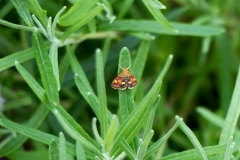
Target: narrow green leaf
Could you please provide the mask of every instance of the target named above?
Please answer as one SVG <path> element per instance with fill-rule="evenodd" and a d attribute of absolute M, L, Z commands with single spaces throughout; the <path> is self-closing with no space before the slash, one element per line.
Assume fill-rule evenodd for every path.
<path fill-rule="evenodd" d="M 220 117 L 214 113 L 207 109 L 202 107 L 198 107 L 197 110 L 198 113 L 209 122 L 218 127 L 221 128 L 223 127 L 224 122 L 223 118 Z"/>
<path fill-rule="evenodd" d="M 54 139 L 50 141 L 49 148 L 49 160 L 61 160 L 59 159 L 60 157 L 59 156 L 60 152 L 58 148 L 58 146 L 55 140 L 56 139 Z"/>
<path fill-rule="evenodd" d="M 18 25 L 18 24 L 11 23 L 7 21 L 0 19 L 0 24 L 11 28 L 16 29 L 28 31 L 33 32 L 37 32 L 40 30 L 38 28 L 34 27 L 30 27 L 22 25 Z"/>
<path fill-rule="evenodd" d="M 130 115 L 133 110 L 135 106 L 135 105 L 132 92 L 133 92 L 132 90 L 128 89 L 124 90 L 120 90 L 118 91 L 119 95 L 119 108 L 121 115 L 120 115 L 122 123 L 129 115 Z M 129 68 L 129 71 L 131 71 L 131 69 L 129 67 L 131 66 L 131 58 L 129 50 L 125 47 L 121 50 L 120 54 L 119 61 L 118 73 L 122 72 L 122 68 L 125 67 Z"/>
<path fill-rule="evenodd" d="M 146 20 L 138 20 L 140 21 L 134 20 L 117 20 L 119 21 L 115 21 L 111 24 L 104 22 L 106 23 L 101 23 L 98 27 L 98 31 L 113 31 L 134 32 L 143 32 L 158 34 L 174 35 L 177 36 L 183 35 L 188 36 L 197 36 L 202 37 L 219 35 L 225 32 L 225 29 L 220 27 L 204 26 L 194 25 L 190 24 L 176 23 L 171 23 L 172 26 L 178 30 L 178 32 L 173 32 L 166 29 L 160 25 L 156 21 Z"/>
<path fill-rule="evenodd" d="M 25 50 L 17 52 L 16 52 L 12 54 L 0 59 L 0 71 L 6 70 L 7 69 L 13 66 L 14 66 L 14 62 L 17 61 L 21 63 L 29 60 L 35 57 L 34 54 L 34 52 L 32 48 L 30 48 Z"/>
<path fill-rule="evenodd" d="M 136 90 L 134 89 L 128 89 L 124 90 L 120 90 L 118 91 L 119 95 L 119 109 L 121 114 L 120 117 L 121 117 L 120 122 L 122 123 L 131 113 L 134 110 L 135 106 L 134 98 L 133 94 L 133 90 Z M 122 72 L 122 68 L 125 67 L 129 68 L 129 71 L 131 71 L 130 67 L 131 65 L 131 56 L 129 50 L 125 47 L 121 50 L 119 58 L 119 62 L 118 73 Z M 138 138 L 137 136 L 131 145 L 133 149 L 134 152 L 136 152 L 138 147 Z"/>
<path fill-rule="evenodd" d="M 105 84 L 104 71 L 104 67 L 102 54 L 99 48 L 98 50 L 97 48 L 96 53 L 96 73 L 97 85 L 99 101 L 100 115 L 100 119 L 101 135 L 104 141 L 107 135 L 108 127 L 108 121 L 107 110 L 108 112 L 107 105 L 106 89 Z"/>
<path fill-rule="evenodd" d="M 105 152 L 109 153 L 107 152 L 109 152 L 111 147 L 112 147 L 112 143 L 116 134 L 117 130 L 119 125 L 118 118 L 115 114 L 114 116 L 113 114 L 111 124 L 108 131 L 105 142 L 105 147 L 104 145 L 105 149 Z"/>
<path fill-rule="evenodd" d="M 77 59 L 72 50 L 70 46 L 67 46 L 67 52 L 69 59 L 71 67 L 74 73 L 80 75 L 81 81 L 86 84 L 85 85 L 81 87 L 84 87 L 85 86 L 87 91 L 96 96 L 94 93 L 92 88 L 88 80 L 86 75 Z M 83 95 L 85 97 L 86 101 L 88 99 Z"/>
<path fill-rule="evenodd" d="M 62 83 L 67 72 L 69 68 L 70 64 L 68 54 L 65 54 L 60 63 L 59 68 L 59 75 L 60 85 Z"/>
<path fill-rule="evenodd" d="M 177 128 L 180 124 L 180 123 L 182 120 L 183 119 L 178 119 L 174 126 L 170 129 L 166 135 L 165 135 L 160 139 L 148 148 L 147 152 L 144 157 L 144 160 L 145 160 L 150 156 L 159 150 L 159 149 L 167 140 L 171 135 Z"/>
<path fill-rule="evenodd" d="M 81 66 L 77 60 L 77 59 L 69 46 L 67 46 L 67 50 L 70 63 L 72 69 L 75 74 L 75 81 L 78 88 L 80 92 L 91 107 L 98 119 L 100 119 L 99 101 L 92 88 Z M 91 101 L 90 103 L 90 99 L 91 97 Z"/>
<path fill-rule="evenodd" d="M 121 6 L 123 6 L 118 14 L 117 18 L 120 19 L 122 19 L 126 14 L 128 10 L 129 12 L 130 7 L 131 7 L 133 2 L 135 1 L 133 0 L 124 0 L 123 5 Z"/>
<path fill-rule="evenodd" d="M 144 33 L 136 32 L 137 33 L 133 32 L 130 32 L 129 34 L 143 40 L 154 40 L 155 38 L 156 37 L 148 33 Z"/>
<path fill-rule="evenodd" d="M 87 99 L 89 104 L 92 108 L 98 119 L 101 120 L 100 117 L 100 112 L 99 103 L 99 99 L 97 99 L 97 97 L 90 92 L 85 91 L 87 92 Z M 80 87 L 84 85 L 81 81 L 81 80 L 80 76 L 76 74 L 75 76 L 75 80 L 78 88 L 80 91 Z"/>
<path fill-rule="evenodd" d="M 103 140 L 99 134 L 97 127 L 97 119 L 94 117 L 92 121 L 92 127 L 93 133 L 97 141 L 100 146 L 104 146 L 105 141 Z"/>
<path fill-rule="evenodd" d="M 97 27 L 96 29 L 97 25 L 96 27 L 96 21 L 94 17 L 88 24 L 89 32 L 92 33 L 96 33 Z"/>
<path fill-rule="evenodd" d="M 101 157 L 100 147 L 97 144 L 88 134 L 82 127 L 78 125 L 78 124 L 66 111 L 62 109 L 62 106 L 57 106 L 55 110 L 53 112 L 56 117 L 57 118 L 59 122 L 68 134 L 74 139 L 78 141 L 86 148 L 93 152 L 97 155 Z"/>
<path fill-rule="evenodd" d="M 52 43 L 49 51 L 49 56 L 52 66 L 53 70 L 53 74 L 54 74 L 56 80 L 58 92 L 60 89 L 60 84 L 59 75 L 58 60 L 58 45 L 54 43 Z"/>
<path fill-rule="evenodd" d="M 27 124 L 28 127 L 33 128 L 38 128 L 42 123 L 45 119 L 49 112 L 48 108 L 43 105 L 42 105 L 38 107 L 38 109 L 30 119 Z M 9 154 L 13 152 L 17 149 L 22 146 L 22 145 L 28 138 L 22 135 L 17 135 L 17 137 L 15 137 L 13 141 L 11 141 L 6 145 L 2 148 L 0 150 L 0 157 L 2 157 Z"/>
<path fill-rule="evenodd" d="M 13 9 L 13 5 L 11 1 L 8 1 L 8 3 L 7 1 L 1 9 L 0 14 L 0 19 L 2 19 Z"/>
<path fill-rule="evenodd" d="M 16 9 L 18 13 L 28 26 L 33 26 L 33 22 L 30 14 L 26 0 L 20 0 L 22 1 L 16 0 L 11 0 L 12 3 Z"/>
<path fill-rule="evenodd" d="M 77 160 L 86 160 L 86 158 L 83 147 L 82 146 L 79 142 L 76 142 L 76 156 Z"/>
<path fill-rule="evenodd" d="M 32 98 L 28 97 L 30 96 L 25 96 L 23 97 L 15 98 L 15 99 L 11 101 L 7 101 L 9 102 L 5 104 L 4 105 L 3 111 L 10 110 L 8 109 L 18 108 L 28 105 L 32 104 Z M 1 107 L 1 103 L 0 105 Z"/>
<path fill-rule="evenodd" d="M 166 8 L 162 3 L 157 0 L 145 0 L 148 4 L 154 8 L 161 9 L 166 9 Z"/>
<path fill-rule="evenodd" d="M 1 150 L 8 144 L 12 141 L 14 141 L 16 137 L 15 133 L 10 135 L 9 135 L 5 137 L 5 138 L 1 140 L 0 146 L 0 150 Z"/>
<path fill-rule="evenodd" d="M 66 144 L 65 140 L 66 141 L 63 133 L 61 132 L 60 131 L 59 138 L 59 159 L 57 160 L 67 160 L 66 146 L 65 142 Z"/>
<path fill-rule="evenodd" d="M 153 122 L 155 114 L 156 111 L 158 106 L 159 106 L 160 100 L 160 96 L 159 94 L 153 105 L 150 109 L 150 112 L 147 120 L 144 126 L 144 137 L 143 135 L 144 139 L 145 139 L 148 134 L 152 129 Z"/>
<path fill-rule="evenodd" d="M 232 149 L 234 145 L 232 142 L 233 141 L 233 137 L 231 136 L 229 139 L 226 149 L 224 156 L 224 160 L 230 160 L 231 158 L 233 149 Z"/>
<path fill-rule="evenodd" d="M 65 5 L 56 15 L 54 18 L 51 30 L 52 31 L 52 35 L 55 36 L 57 22 L 59 21 L 59 16 L 65 11 L 66 7 Z"/>
<path fill-rule="evenodd" d="M 68 28 L 64 33 L 62 36 L 61 40 L 64 42 L 68 36 L 69 36 L 76 31 L 81 27 L 86 24 L 91 20 L 102 11 L 103 7 L 103 4 L 98 4 L 100 5 L 94 8 L 94 9 L 87 13 L 85 17 L 77 22 L 73 25 Z"/>
<path fill-rule="evenodd" d="M 40 142 L 46 144 L 50 145 L 51 141 L 54 139 L 59 146 L 58 140 L 59 142 L 59 138 L 57 137 L 43 132 L 29 127 L 18 124 L 6 119 L 2 118 L 0 120 L 0 125 L 11 130 L 26 136 L 30 138 Z M 75 146 L 72 144 L 68 142 L 66 143 L 67 151 L 67 152 L 73 155 L 75 155 Z"/>
<path fill-rule="evenodd" d="M 166 18 L 165 18 L 161 12 L 158 8 L 151 4 L 150 6 L 149 1 L 151 0 L 142 0 L 145 5 L 149 11 L 157 21 L 160 24 L 165 28 L 169 30 L 174 32 L 178 32 L 177 30 L 173 28 Z"/>
<path fill-rule="evenodd" d="M 180 126 L 179 126 L 184 133 L 185 133 L 188 138 L 192 143 L 193 145 L 196 149 L 198 153 L 202 159 L 207 160 L 207 158 L 206 154 L 203 149 L 200 143 L 194 134 L 186 124 L 182 121 L 180 122 Z M 177 120 L 181 118 L 177 116 L 176 117 Z"/>
<path fill-rule="evenodd" d="M 218 64 L 219 64 L 218 68 L 219 72 L 218 71 L 219 79 L 219 83 L 220 105 L 222 116 L 225 117 L 227 112 L 228 112 L 229 106 L 231 99 L 232 94 L 233 92 L 232 88 L 234 80 L 233 79 L 231 75 L 231 64 L 232 62 L 231 55 L 233 52 L 232 45 L 230 40 L 228 37 L 227 33 L 214 37 L 214 39 L 217 51 L 218 59 Z"/>
<path fill-rule="evenodd" d="M 36 14 L 36 16 L 40 21 L 42 23 L 43 27 L 47 27 L 47 22 L 46 13 L 41 7 L 38 2 L 38 0 L 26 0 L 31 8 L 31 12 L 32 11 L 35 16 Z"/>
<path fill-rule="evenodd" d="M 128 143 L 125 138 L 123 138 L 120 143 L 119 147 L 125 152 L 130 159 L 135 159 L 135 157 L 134 153 L 132 149 Z"/>
<path fill-rule="evenodd" d="M 135 77 L 137 80 L 139 84 L 143 73 L 148 55 L 150 45 L 150 41 L 142 41 L 138 50 L 137 55 L 132 66 L 132 73 Z M 138 85 L 137 87 L 134 91 L 133 89 L 134 95 L 135 95 L 137 91 Z"/>
<path fill-rule="evenodd" d="M 159 159 L 160 160 L 184 160 L 188 159 L 195 160 L 199 160 L 200 158 L 200 157 L 196 149 L 192 149 L 190 150 L 189 150 L 177 153 L 174 153 L 167 156 L 165 156 Z M 226 149 L 226 144 L 222 144 L 222 145 L 211 146 L 205 147 L 203 148 L 206 153 L 208 157 L 218 154 L 223 153 Z"/>
<path fill-rule="evenodd" d="M 28 84 L 30 87 L 35 93 L 38 97 L 46 106 L 47 107 L 48 107 L 52 112 L 54 108 L 47 98 L 46 95 L 45 91 L 35 79 L 30 75 L 28 71 L 26 71 L 26 69 L 22 67 L 22 66 L 19 62 L 15 61 L 15 65 L 18 71 L 22 76 Z"/>
<path fill-rule="evenodd" d="M 239 100 L 240 94 L 240 67 L 239 67 L 237 79 L 235 85 L 234 91 L 232 97 L 231 103 L 228 111 L 227 116 L 225 120 L 223 129 L 220 137 L 219 144 L 223 144 L 228 142 L 228 140 L 233 134 L 235 130 L 238 118 L 239 118 L 240 110 L 240 98 Z"/>
<path fill-rule="evenodd" d="M 113 15 L 113 11 L 112 6 L 109 2 L 108 0 L 100 0 L 102 1 L 104 5 L 104 9 L 106 13 L 105 16 L 108 20 L 110 24 L 111 23 L 117 18 L 115 17 L 117 16 Z"/>
<path fill-rule="evenodd" d="M 52 65 L 49 58 L 45 44 L 43 38 L 39 35 L 35 33 L 34 34 L 32 37 L 32 43 L 36 58 L 37 63 L 40 73 L 43 85 L 46 92 L 46 94 L 49 100 L 54 104 L 58 104 L 59 102 L 59 98 L 57 86 L 56 79 L 54 76 Z"/>
<path fill-rule="evenodd" d="M 8 160 L 9 159 L 20 160 L 27 160 L 25 159 L 34 160 L 38 160 L 40 156 L 42 158 L 40 159 L 48 160 L 49 158 L 49 152 L 48 154 L 47 150 L 37 150 L 29 151 L 25 151 L 21 150 L 23 151 L 18 151 L 14 152 L 9 155 L 7 155 Z"/>
<path fill-rule="evenodd" d="M 111 38 L 107 38 L 104 43 L 102 50 L 104 65 L 105 65 L 107 61 L 110 48 L 111 44 Z"/>
<path fill-rule="evenodd" d="M 87 16 L 87 14 L 93 7 L 97 5 L 98 0 L 90 0 L 92 1 L 86 0 L 78 0 L 77 3 L 74 4 L 66 14 L 62 15 L 59 19 L 58 23 L 63 26 L 68 26 L 72 25 L 76 23 L 82 19 L 86 16 Z"/>
<path fill-rule="evenodd" d="M 143 143 L 144 144 L 140 145 L 140 149 L 138 151 L 138 155 L 137 155 L 139 159 L 143 159 L 144 156 L 146 152 L 150 142 L 154 134 L 154 131 L 152 130 L 148 132 L 145 137 L 143 141 Z"/>

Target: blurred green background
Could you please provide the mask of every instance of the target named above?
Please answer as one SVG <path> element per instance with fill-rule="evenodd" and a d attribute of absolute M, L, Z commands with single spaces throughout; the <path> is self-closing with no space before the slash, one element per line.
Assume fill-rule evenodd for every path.
<path fill-rule="evenodd" d="M 161 10 L 167 19 L 171 22 L 179 22 L 197 25 L 204 25 L 225 28 L 226 32 L 222 35 L 211 37 L 180 36 L 160 35 L 155 35 L 156 39 L 152 41 L 140 86 L 142 92 L 135 98 L 137 104 L 147 92 L 154 82 L 169 54 L 173 54 L 174 58 L 170 68 L 163 82 L 163 87 L 161 91 L 161 104 L 158 108 L 155 119 L 153 128 L 155 132 L 153 140 L 157 140 L 175 123 L 174 116 L 179 115 L 194 132 L 203 146 L 217 145 L 221 129 L 207 122 L 196 110 L 199 106 L 207 108 L 221 117 L 225 118 L 230 102 L 239 65 L 240 39 L 240 0 L 227 0 L 229 1 L 217 0 L 208 1 L 202 0 L 162 0 L 161 2 L 168 8 L 165 10 Z M 26 122 L 40 104 L 41 103 L 19 74 L 14 67 L 0 72 L 1 95 L 5 103 L 1 108 L 1 116 L 7 117 L 15 122 L 22 123 Z M 117 113 L 118 101 L 118 92 L 110 87 L 111 81 L 117 76 L 118 59 L 119 53 L 122 47 L 128 47 L 132 55 L 133 60 L 136 55 L 139 45 L 142 40 L 126 33 L 118 33 L 116 38 L 111 40 L 111 44 L 105 70 L 105 75 L 108 103 L 109 110 L 113 113 Z M 90 108 L 78 91 L 75 85 L 71 69 L 70 68 L 64 79 L 60 93 L 62 106 L 69 112 L 90 135 L 92 135 L 91 120 L 94 115 Z M 31 47 L 31 34 L 33 33 L 13 29 L 0 25 L 0 58 Z M 94 53 L 96 48 L 102 48 L 106 39 L 86 40 L 76 46 L 75 53 L 84 69 L 94 89 L 96 90 L 95 77 L 95 60 Z M 148 20 L 153 18 L 141 1 L 134 1 L 125 14 L 122 9 L 127 7 L 123 0 L 109 0 L 113 7 L 113 13 L 117 15 L 117 19 L 123 19 Z M 181 131 L 177 130 L 170 138 L 167 145 L 166 154 L 177 151 L 181 151 L 193 148 Z M 13 23 L 20 24 L 24 24 L 9 0 L 0 0 L 0 18 Z M 39 0 L 42 8 L 46 10 L 48 15 L 54 17 L 59 10 L 65 5 L 69 8 L 74 0 Z M 51 113 L 41 127 L 41 130 L 56 135 L 63 130 Z M 40 83 L 40 79 L 35 60 L 31 60 L 22 64 Z M 40 146 L 36 142 L 29 140 L 23 145 L 28 149 L 35 149 Z M 61 61 L 66 51 L 64 47 L 59 49 L 59 61 Z M 122 15 L 118 16 L 120 12 Z"/>

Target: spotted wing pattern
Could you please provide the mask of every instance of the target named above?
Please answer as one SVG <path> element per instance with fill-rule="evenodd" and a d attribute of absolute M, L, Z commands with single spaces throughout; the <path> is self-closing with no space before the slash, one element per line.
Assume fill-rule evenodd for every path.
<path fill-rule="evenodd" d="M 130 73 L 126 67 L 124 67 L 122 72 L 112 81 L 111 86 L 112 88 L 120 90 L 125 90 L 126 88 L 131 89 L 133 88 L 138 84 L 136 78 Z"/>

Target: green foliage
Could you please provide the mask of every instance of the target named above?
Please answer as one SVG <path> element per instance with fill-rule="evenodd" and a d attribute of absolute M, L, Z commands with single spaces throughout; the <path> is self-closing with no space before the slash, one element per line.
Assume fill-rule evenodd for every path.
<path fill-rule="evenodd" d="M 0 114 L 0 139 L 0 158 L 20 159 L 83 160 L 93 159 L 106 160 L 122 159 L 141 160 L 171 159 L 180 160 L 194 159 L 229 160 L 234 156 L 238 160 L 240 156 L 240 131 L 236 128 L 240 112 L 240 89 L 239 54 L 239 36 L 240 32 L 237 21 L 240 16 L 239 7 L 236 0 L 226 2 L 226 4 L 217 1 L 209 2 L 195 0 L 187 1 L 172 1 L 144 0 L 140 1 L 126 0 L 64 0 L 60 1 L 12 0 L 4 5 L 0 0 Z M 109 87 L 112 81 L 125 67 L 136 78 L 138 85 L 132 89 L 114 90 Z M 24 151 L 26 145 L 29 151 Z M 230 19 L 227 15 L 234 15 Z M 127 81 L 129 77 L 122 80 Z"/>

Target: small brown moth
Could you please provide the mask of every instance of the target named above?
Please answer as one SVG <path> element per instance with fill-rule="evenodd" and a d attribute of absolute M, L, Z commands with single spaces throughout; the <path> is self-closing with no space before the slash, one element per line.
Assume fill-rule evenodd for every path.
<path fill-rule="evenodd" d="M 119 73 L 117 77 L 112 81 L 111 86 L 113 89 L 124 90 L 128 87 L 128 89 L 131 89 L 135 87 L 138 83 L 136 79 L 128 70 L 130 66 L 128 68 L 124 67 L 125 68 L 120 67 L 123 71 L 120 73 Z"/>

